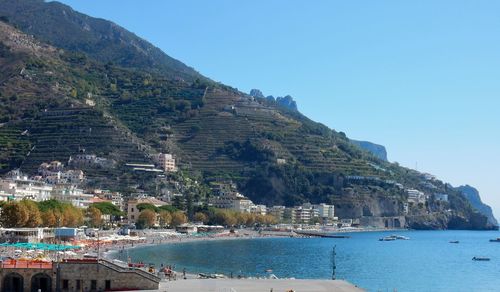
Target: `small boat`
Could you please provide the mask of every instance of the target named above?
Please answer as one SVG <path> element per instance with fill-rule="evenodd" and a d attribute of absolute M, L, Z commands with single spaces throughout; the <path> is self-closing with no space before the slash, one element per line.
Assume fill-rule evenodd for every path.
<path fill-rule="evenodd" d="M 449 241 L 449 243 L 457 244 L 460 242 L 457 240 L 452 240 L 454 241 Z"/>
<path fill-rule="evenodd" d="M 491 239 L 488 241 L 493 242 L 500 242 L 500 238 L 495 238 L 497 239 Z"/>
<path fill-rule="evenodd" d="M 399 235 L 389 235 L 391 236 L 387 236 L 379 239 L 379 241 L 387 241 L 404 240 L 409 240 L 410 238 L 405 236 Z"/>
<path fill-rule="evenodd" d="M 410 240 L 410 238 L 405 236 L 399 235 L 391 235 L 394 237 L 398 240 Z"/>
<path fill-rule="evenodd" d="M 475 261 L 490 261 L 490 258 L 484 257 L 473 257 L 472 260 Z"/>
<path fill-rule="evenodd" d="M 391 236 L 385 236 L 387 237 L 380 238 L 379 241 L 395 241 L 396 239 L 395 237 Z"/>

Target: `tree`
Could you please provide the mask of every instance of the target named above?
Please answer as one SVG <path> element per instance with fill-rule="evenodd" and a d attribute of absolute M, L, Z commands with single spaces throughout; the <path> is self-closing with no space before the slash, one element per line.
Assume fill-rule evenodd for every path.
<path fill-rule="evenodd" d="M 218 224 L 228 226 L 233 226 L 237 224 L 237 219 L 236 215 L 228 210 L 218 210 L 215 214 L 215 216 L 214 221 Z"/>
<path fill-rule="evenodd" d="M 158 208 L 152 204 L 148 203 L 139 203 L 141 204 L 137 204 L 136 208 L 140 211 L 142 211 L 146 209 L 153 210 L 151 211 L 157 212 L 158 210 Z"/>
<path fill-rule="evenodd" d="M 140 227 L 144 228 L 148 228 L 154 225 L 156 221 L 156 214 L 153 210 L 149 209 L 144 209 L 139 215 L 137 222 Z"/>
<path fill-rule="evenodd" d="M 253 214 L 247 214 L 250 215 L 246 217 L 246 224 L 244 225 L 249 226 L 253 226 L 255 224 L 256 220 L 256 216 Z"/>
<path fill-rule="evenodd" d="M 160 210 L 159 214 L 160 222 L 160 226 L 167 226 L 171 224 L 172 220 L 172 216 L 170 212 L 164 210 Z"/>
<path fill-rule="evenodd" d="M 37 205 L 34 201 L 28 200 L 23 200 L 19 203 L 25 206 L 28 212 L 28 218 L 26 224 L 25 222 L 25 227 L 31 227 L 31 228 L 40 226 L 42 224 L 42 220 L 40 212 Z"/>
<path fill-rule="evenodd" d="M 224 220 L 224 225 L 228 226 L 232 226 L 236 225 L 237 222 L 235 214 L 234 214 L 231 212 L 224 212 L 224 216 L 223 214 Z"/>
<path fill-rule="evenodd" d="M 7 228 L 18 227 L 24 227 L 28 221 L 29 213 L 28 209 L 25 205 L 18 202 L 9 202 L 3 206 L 2 211 L 0 217 L 0 221 L 3 227 Z"/>
<path fill-rule="evenodd" d="M 48 210 L 44 212 L 43 211 L 41 215 L 43 226 L 50 227 L 54 227 L 57 225 L 57 221 L 56 216 L 55 216 L 53 211 L 52 210 Z"/>
<path fill-rule="evenodd" d="M 172 213 L 176 211 L 177 211 L 179 210 L 175 207 L 171 205 L 164 205 L 157 208 L 160 210 L 168 211 L 168 212 Z"/>
<path fill-rule="evenodd" d="M 122 216 L 124 215 L 122 211 L 115 205 L 110 202 L 100 202 L 98 203 L 94 203 L 90 206 L 96 207 L 95 208 L 99 209 L 102 214 L 116 216 Z"/>
<path fill-rule="evenodd" d="M 89 218 L 89 222 L 91 226 L 96 227 L 100 227 L 102 224 L 102 213 L 99 209 L 94 206 L 91 205 L 87 210 L 87 217 Z"/>
<path fill-rule="evenodd" d="M 208 222 L 208 217 L 205 213 L 199 212 L 198 212 L 194 214 L 194 221 L 206 223 Z"/>
<path fill-rule="evenodd" d="M 62 222 L 64 226 L 71 227 L 77 227 L 77 226 L 82 224 L 83 222 L 83 215 L 81 211 L 75 207 L 71 205 L 67 206 L 66 205 L 62 213 Z"/>
<path fill-rule="evenodd" d="M 240 225 L 246 225 L 249 217 L 253 215 L 252 214 L 241 212 L 237 212 L 239 213 L 235 214 L 236 219 L 237 223 L 235 224 Z"/>
<path fill-rule="evenodd" d="M 172 226 L 176 227 L 187 222 L 187 217 L 184 212 L 180 211 L 177 211 L 172 214 Z"/>

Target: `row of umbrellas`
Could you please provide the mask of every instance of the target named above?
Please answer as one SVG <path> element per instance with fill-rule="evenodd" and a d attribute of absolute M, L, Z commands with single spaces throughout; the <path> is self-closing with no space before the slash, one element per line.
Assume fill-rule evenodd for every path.
<path fill-rule="evenodd" d="M 72 250 L 81 248 L 80 246 L 66 245 L 55 244 L 39 243 L 1 243 L 0 247 L 10 247 L 20 249 L 36 250 L 57 251 L 61 251 Z"/>

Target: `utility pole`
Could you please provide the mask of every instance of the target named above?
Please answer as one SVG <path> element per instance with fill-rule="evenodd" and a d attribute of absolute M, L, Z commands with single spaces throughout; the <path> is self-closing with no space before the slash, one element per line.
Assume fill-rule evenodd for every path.
<path fill-rule="evenodd" d="M 336 280 L 336 245 L 334 245 L 332 252 L 332 280 Z"/>

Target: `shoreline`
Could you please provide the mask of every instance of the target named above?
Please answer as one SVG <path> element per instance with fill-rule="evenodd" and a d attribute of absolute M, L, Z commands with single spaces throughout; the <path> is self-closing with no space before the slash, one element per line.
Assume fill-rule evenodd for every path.
<path fill-rule="evenodd" d="M 122 250 L 124 251 L 134 249 L 155 246 L 174 244 L 191 243 L 201 241 L 212 241 L 235 240 L 261 239 L 270 238 L 311 238 L 316 236 L 306 235 L 294 235 L 294 233 L 287 231 L 263 231 L 259 232 L 254 230 L 246 229 L 235 230 L 238 233 L 230 233 L 227 231 L 221 234 L 202 235 L 198 236 L 175 234 L 168 238 L 164 238 L 155 233 L 154 231 L 143 234 L 143 237 L 147 237 L 146 242 L 141 242 L 119 246 L 107 247 L 107 250 L 102 253 L 103 258 L 113 260 L 117 258 L 111 256 L 118 253 Z M 401 229 L 363 228 L 357 229 L 327 231 L 327 233 L 336 234 L 360 233 L 367 232 L 390 232 L 413 231 L 409 229 Z"/>
<path fill-rule="evenodd" d="M 102 258 L 112 261 L 123 261 L 123 257 L 120 259 L 120 254 L 134 249 L 158 246 L 165 246 L 175 244 L 181 244 L 199 242 L 215 241 L 238 240 L 266 239 L 285 238 L 307 239 L 310 238 L 320 238 L 315 236 L 302 235 L 291 232 L 277 231 L 264 231 L 260 232 L 255 230 L 245 229 L 241 229 L 232 234 L 228 231 L 221 234 L 201 235 L 202 236 L 184 235 L 176 234 L 166 238 L 159 237 L 155 232 L 145 232 L 142 236 L 146 238 L 146 242 L 138 242 L 133 244 L 123 245 L 114 245 L 102 253 Z M 362 229 L 338 230 L 334 232 L 327 232 L 334 234 L 342 234 L 370 232 L 393 232 L 410 231 L 407 229 L 390 229 L 368 228 Z M 188 279 L 199 279 L 198 275 L 201 273 L 196 272 L 195 274 L 191 273 L 187 274 Z M 241 277 L 241 279 L 268 279 L 266 278 L 248 276 L 250 277 Z M 228 275 L 220 275 L 227 279 L 237 279 L 232 278 Z M 173 271 L 179 275 L 183 274 L 182 271 Z M 131 262 L 143 262 L 143 260 L 137 260 Z M 300 279 L 303 280 L 319 280 L 317 279 Z"/>

